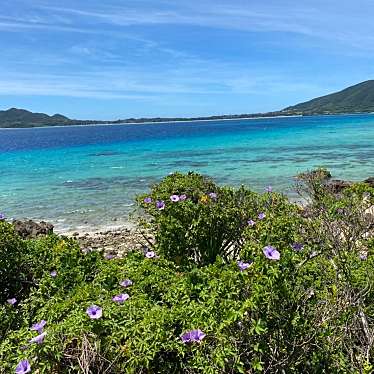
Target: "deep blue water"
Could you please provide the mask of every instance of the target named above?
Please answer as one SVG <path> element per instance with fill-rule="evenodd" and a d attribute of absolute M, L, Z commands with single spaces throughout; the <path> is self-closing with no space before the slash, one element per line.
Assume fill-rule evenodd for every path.
<path fill-rule="evenodd" d="M 89 229 L 93 227 L 112 225 L 127 219 L 136 194 L 147 190 L 148 186 L 171 172 L 195 170 L 213 177 L 217 182 L 235 185 L 245 184 L 259 191 L 269 184 L 275 189 L 292 195 L 293 176 L 299 172 L 319 166 L 328 167 L 337 178 L 359 180 L 374 175 L 374 115 L 349 115 L 343 116 L 301 117 L 245 120 L 155 124 L 117 125 L 0 130 L 0 167 L 1 173 L 0 196 L 0 208 L 9 218 L 21 218 L 46 219 L 55 223 L 60 230 Z"/>

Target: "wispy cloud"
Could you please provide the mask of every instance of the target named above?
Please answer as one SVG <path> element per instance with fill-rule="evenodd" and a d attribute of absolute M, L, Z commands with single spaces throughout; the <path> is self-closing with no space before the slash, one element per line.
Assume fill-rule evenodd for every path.
<path fill-rule="evenodd" d="M 48 95 L 71 97 L 110 99 L 145 100 L 154 100 L 170 95 L 226 95 L 230 93 L 234 95 L 242 94 L 251 95 L 265 94 L 270 89 L 280 92 L 290 92 L 308 88 L 310 90 L 320 88 L 316 84 L 314 87 L 296 83 L 290 84 L 288 77 L 257 71 L 246 70 L 242 68 L 224 64 L 203 64 L 199 66 L 186 64 L 185 66 L 173 68 L 157 73 L 149 72 L 139 69 L 109 69 L 104 72 L 93 69 L 77 74 L 21 74 L 14 72 L 6 76 L 0 73 L 0 95 L 33 95 L 50 96 Z"/>
<path fill-rule="evenodd" d="M 374 10 L 374 4 L 366 0 L 360 0 L 360 5 L 343 0 L 303 2 L 291 0 L 199 0 L 125 0 L 66 0 L 60 3 L 47 0 L 5 0 L 0 10 L 0 46 L 2 53 L 0 64 L 0 94 L 3 99 L 11 97 L 44 97 L 40 100 L 47 103 L 50 98 L 77 98 L 105 100 L 106 107 L 111 99 L 127 101 L 140 112 L 152 104 L 155 112 L 162 107 L 204 106 L 204 102 L 211 102 L 211 108 L 228 112 L 233 108 L 239 111 L 250 111 L 260 107 L 266 110 L 278 109 L 286 99 L 288 104 L 332 91 L 358 79 L 365 79 L 373 71 L 371 57 L 374 50 L 374 24 L 369 16 Z"/>
<path fill-rule="evenodd" d="M 92 9 L 88 6 L 81 7 L 60 7 L 46 6 L 42 8 L 54 14 L 62 14 L 82 17 L 93 22 L 127 27 L 137 25 L 189 25 L 203 27 L 231 29 L 253 32 L 282 32 L 298 34 L 306 36 L 338 41 L 360 48 L 364 41 L 365 47 L 373 41 L 373 36 L 368 31 L 374 31 L 374 26 L 363 17 L 368 10 L 374 11 L 373 4 L 363 0 L 363 6 L 357 14 L 357 6 L 353 3 L 348 11 L 339 13 L 335 6 L 331 8 L 324 2 L 317 1 L 313 3 L 296 3 L 292 1 L 285 1 L 281 3 L 253 1 L 202 1 L 197 5 L 183 0 L 177 2 L 169 3 L 166 9 L 151 1 L 146 8 L 137 6 L 130 2 L 127 6 L 109 5 L 105 4 Z M 339 15 L 339 22 L 345 27 L 337 27 L 336 22 L 337 15 Z"/>

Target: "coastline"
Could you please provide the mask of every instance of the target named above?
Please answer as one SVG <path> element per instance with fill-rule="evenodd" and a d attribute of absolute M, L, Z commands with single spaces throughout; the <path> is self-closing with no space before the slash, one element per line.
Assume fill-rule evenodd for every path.
<path fill-rule="evenodd" d="M 114 123 L 111 121 L 100 123 L 83 124 L 61 125 L 30 126 L 28 127 L 0 127 L 0 131 L 3 130 L 18 130 L 33 129 L 56 128 L 70 128 L 83 127 L 112 126 L 135 125 L 143 125 L 166 124 L 188 123 L 209 122 L 239 121 L 258 120 L 265 119 L 263 120 L 282 118 L 318 117 L 346 116 L 374 115 L 374 112 L 361 112 L 359 113 L 333 113 L 302 115 L 304 114 L 285 115 L 263 116 L 236 118 L 203 119 L 196 119 L 155 121 L 133 122 L 118 122 Z"/>
<path fill-rule="evenodd" d="M 34 129 L 57 128 L 95 127 L 100 126 L 112 126 L 135 125 L 143 125 L 166 124 L 186 123 L 205 122 L 214 122 L 250 120 L 270 119 L 277 118 L 294 118 L 303 117 L 303 115 L 281 115 L 277 116 L 252 117 L 234 118 L 210 119 L 193 119 L 185 120 L 163 121 L 157 121 L 135 122 L 127 122 L 113 123 L 109 121 L 108 123 L 95 123 L 91 124 L 71 125 L 59 125 L 55 126 L 51 125 L 47 126 L 41 126 L 19 127 L 0 127 L 0 130 L 17 130 Z"/>

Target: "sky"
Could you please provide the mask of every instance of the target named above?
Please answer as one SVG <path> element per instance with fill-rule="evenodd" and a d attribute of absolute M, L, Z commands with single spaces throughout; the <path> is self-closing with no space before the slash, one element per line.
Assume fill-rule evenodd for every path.
<path fill-rule="evenodd" d="M 87 119 L 113 119 L 135 117 L 151 117 L 196 116 L 266 112 L 279 109 L 339 90 L 374 77 L 374 1 L 370 0 L 185 0 L 2 0 L 0 11 L 0 110 L 15 107 L 51 114 L 60 113 L 72 118 Z"/>

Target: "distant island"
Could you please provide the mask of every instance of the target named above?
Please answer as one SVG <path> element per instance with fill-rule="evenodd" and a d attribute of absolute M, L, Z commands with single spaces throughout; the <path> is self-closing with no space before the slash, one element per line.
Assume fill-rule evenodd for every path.
<path fill-rule="evenodd" d="M 367 113 L 374 112 L 374 80 L 368 80 L 335 93 L 313 99 L 309 101 L 285 108 L 280 112 L 287 114 L 289 113 L 294 114 L 308 115 L 325 114 L 363 113 Z"/>
<path fill-rule="evenodd" d="M 309 101 L 288 107 L 282 110 L 264 113 L 258 113 L 231 115 L 221 115 L 201 117 L 189 117 L 165 118 L 161 117 L 153 118 L 134 118 L 120 119 L 112 121 L 71 119 L 60 114 L 55 114 L 51 116 L 43 113 L 35 113 L 22 109 L 13 108 L 6 110 L 0 112 L 0 128 L 17 128 L 80 125 L 103 124 L 139 123 L 154 122 L 200 121 L 209 120 L 222 120 L 252 118 L 287 116 L 293 116 L 298 115 L 302 116 L 315 115 L 345 114 L 352 113 L 367 113 L 374 112 L 374 80 L 369 80 L 350 87 L 338 92 L 313 99 Z"/>

